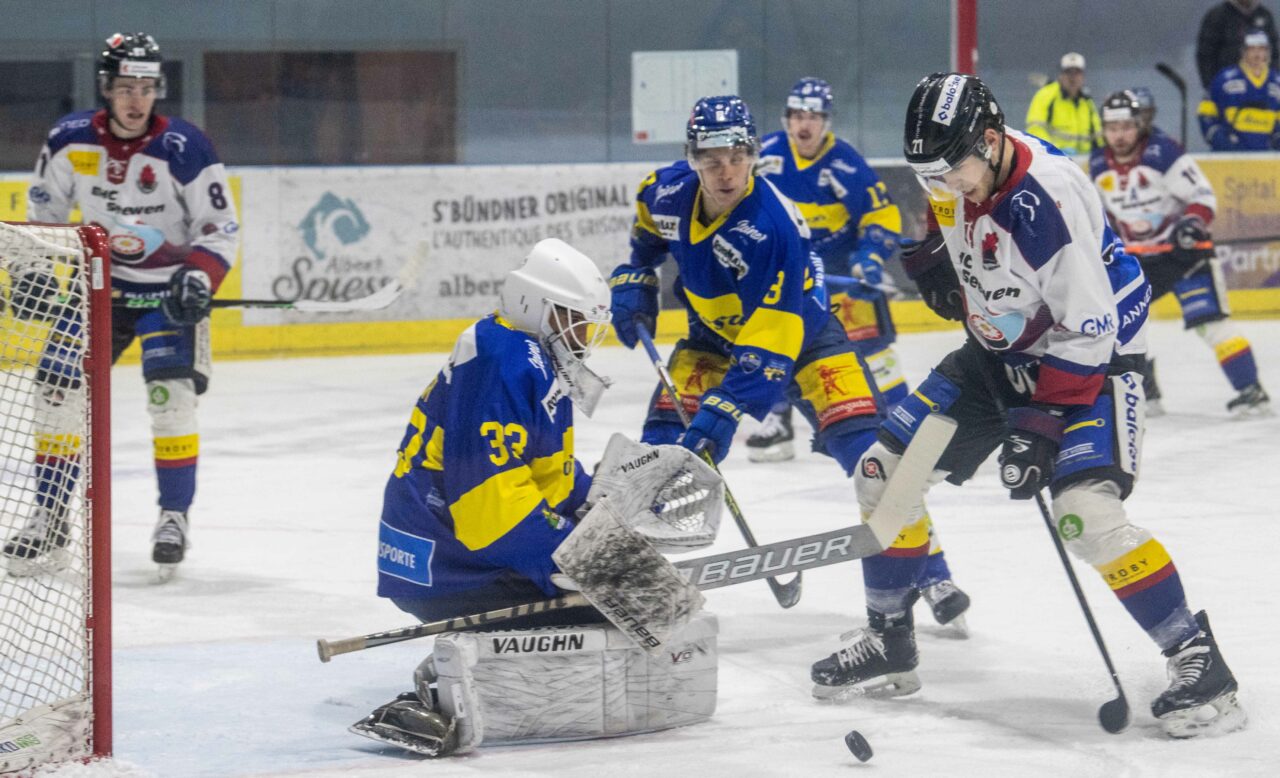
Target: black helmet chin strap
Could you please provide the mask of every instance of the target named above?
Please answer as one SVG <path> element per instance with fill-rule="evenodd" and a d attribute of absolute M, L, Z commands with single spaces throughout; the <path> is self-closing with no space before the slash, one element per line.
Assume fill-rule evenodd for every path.
<path fill-rule="evenodd" d="M 998 188 L 1001 183 L 1001 171 L 1003 167 L 1003 152 L 1005 145 L 1006 133 L 1002 131 L 1000 137 L 1000 144 L 994 165 L 990 159 L 987 160 L 987 166 L 995 175 L 993 188 Z"/>

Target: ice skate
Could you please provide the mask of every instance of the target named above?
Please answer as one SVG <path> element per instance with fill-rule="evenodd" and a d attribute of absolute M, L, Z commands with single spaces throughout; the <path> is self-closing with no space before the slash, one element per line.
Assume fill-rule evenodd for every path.
<path fill-rule="evenodd" d="M 183 561 L 188 542 L 189 524 L 187 514 L 181 511 L 162 510 L 156 527 L 152 536 L 153 545 L 152 560 L 159 565 L 158 578 L 161 583 L 168 581 L 176 574 L 177 565 Z"/>
<path fill-rule="evenodd" d="M 761 426 L 747 441 L 747 454 L 750 462 L 775 462 L 792 460 L 795 456 L 793 443 L 794 435 L 792 424 L 792 410 L 789 406 L 786 411 L 779 413 L 771 412 L 764 420 Z"/>
<path fill-rule="evenodd" d="M 1242 390 L 1237 397 L 1228 402 L 1227 409 L 1237 418 L 1268 416 L 1272 414 L 1269 403 L 1269 397 L 1265 391 L 1259 383 L 1254 383 Z"/>
<path fill-rule="evenodd" d="M 8 538 L 0 552 L 4 558 L 9 574 L 16 577 L 27 577 L 63 569 L 69 561 L 65 548 L 68 542 L 70 529 L 67 521 L 62 518 L 55 518 L 50 510 L 44 507 L 36 507 L 23 527 Z"/>
<path fill-rule="evenodd" d="M 869 626 L 843 634 L 840 640 L 853 643 L 811 666 L 814 699 L 830 702 L 845 702 L 855 697 L 864 696 L 883 698 L 908 695 L 918 690 L 921 684 L 915 672 L 918 660 L 911 613 L 910 609 L 902 616 L 889 621 L 883 614 L 869 612 Z"/>
<path fill-rule="evenodd" d="M 930 608 L 936 622 L 940 625 L 946 626 L 956 637 L 968 638 L 969 634 L 964 614 L 970 606 L 970 597 L 949 579 L 945 579 L 921 588 L 919 592 Z"/>
<path fill-rule="evenodd" d="M 430 757 L 442 757 L 450 755 L 456 750 L 458 739 L 455 722 L 422 701 L 414 691 L 400 694 L 395 700 L 378 708 L 363 719 L 349 727 L 350 732 Z"/>
<path fill-rule="evenodd" d="M 1171 683 L 1152 703 L 1152 712 L 1167 735 L 1174 738 L 1188 738 L 1209 735 L 1221 735 L 1243 728 L 1247 720 L 1246 713 L 1236 700 L 1237 682 L 1222 657 L 1215 640 L 1205 612 L 1201 611 L 1194 617 L 1202 630 L 1191 639 L 1164 652 L 1168 659 L 1167 670 Z"/>

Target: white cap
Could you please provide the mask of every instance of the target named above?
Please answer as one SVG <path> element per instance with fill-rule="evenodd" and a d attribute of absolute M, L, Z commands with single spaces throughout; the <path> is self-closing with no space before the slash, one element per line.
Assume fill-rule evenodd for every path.
<path fill-rule="evenodd" d="M 1078 69 L 1085 70 L 1085 59 L 1082 54 L 1075 52 L 1068 52 L 1061 57 L 1060 64 L 1060 70 Z"/>
<path fill-rule="evenodd" d="M 1245 35 L 1243 43 L 1245 47 L 1270 47 L 1270 42 L 1264 30 L 1256 29 Z"/>

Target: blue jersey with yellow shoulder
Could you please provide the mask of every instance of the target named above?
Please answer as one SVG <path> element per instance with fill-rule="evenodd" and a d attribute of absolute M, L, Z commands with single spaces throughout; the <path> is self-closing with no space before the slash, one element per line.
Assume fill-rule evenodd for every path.
<path fill-rule="evenodd" d="M 572 528 L 565 518 L 583 504 L 591 481 L 573 455 L 573 402 L 559 387 L 549 355 L 539 341 L 493 314 L 477 322 L 460 336 L 448 362 L 416 402 L 397 454 L 397 464 L 385 488 L 378 547 L 378 595 L 388 597 L 427 597 L 478 588 L 511 570 L 531 580 L 550 596 L 557 592 L 549 577 L 556 570 L 550 556 Z"/>
<path fill-rule="evenodd" d="M 1209 93 L 1200 103 L 1199 116 L 1202 132 L 1207 142 L 1214 151 L 1253 150 L 1266 150 L 1280 147 L 1280 75 L 1268 68 L 1257 77 L 1237 66 L 1222 70 L 1215 78 L 1210 86 Z"/>
<path fill-rule="evenodd" d="M 845 275 L 850 272 L 850 255 L 861 252 L 874 253 L 883 262 L 893 255 L 902 229 L 900 212 L 876 173 L 850 144 L 828 132 L 814 159 L 806 159 L 799 154 L 785 131 L 767 134 L 762 141 L 757 174 L 765 177 L 797 206 L 810 228 L 812 248 L 824 261 L 827 272 Z"/>
<path fill-rule="evenodd" d="M 637 268 L 656 268 L 670 254 L 677 264 L 684 300 L 692 315 L 723 341 L 733 360 L 719 388 L 750 414 L 761 419 L 781 396 L 807 337 L 820 331 L 831 314 L 809 293 L 814 282 L 809 272 L 808 230 L 795 206 L 766 180 L 752 175 L 745 195 L 735 207 L 705 226 L 696 215 L 701 211 L 699 177 L 683 160 L 650 174 L 641 184 L 637 197 L 637 217 L 632 233 L 630 266 Z"/>

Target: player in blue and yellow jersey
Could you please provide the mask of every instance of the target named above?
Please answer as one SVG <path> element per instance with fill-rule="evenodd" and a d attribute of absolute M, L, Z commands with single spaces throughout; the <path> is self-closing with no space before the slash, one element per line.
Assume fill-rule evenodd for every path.
<path fill-rule="evenodd" d="M 1240 63 L 1235 66 L 1225 69 L 1215 77 L 1199 109 L 1200 124 L 1206 142 L 1216 151 L 1247 151 L 1280 149 L 1280 75 L 1270 69 L 1270 41 L 1263 31 L 1254 31 L 1245 36 Z"/>
<path fill-rule="evenodd" d="M 385 490 L 378 545 L 378 594 L 426 622 L 540 600 L 558 593 L 550 577 L 557 571 L 550 555 L 571 531 L 573 514 L 585 500 L 591 480 L 574 456 L 574 405 L 590 415 L 606 383 L 583 364 L 609 323 L 609 290 L 602 275 L 590 259 L 557 238 L 538 242 L 521 267 L 508 274 L 501 292 L 501 310 L 478 321 L 460 336 L 447 363 L 417 401 L 399 448 L 397 464 Z M 600 619 L 593 609 L 572 609 L 583 613 L 556 611 L 505 623 L 511 628 L 540 625 L 539 617 L 552 617 L 556 623 L 584 623 Z"/>
<path fill-rule="evenodd" d="M 909 388 L 892 345 L 896 338 L 885 289 L 884 266 L 896 253 L 902 217 L 880 178 L 853 147 L 830 130 L 835 98 L 827 81 L 808 76 L 799 80 L 789 92 L 782 118 L 784 129 L 762 138 L 761 158 L 756 171 L 796 204 L 811 232 L 811 250 L 823 264 L 829 306 L 843 326 L 850 342 L 867 363 L 887 408 L 907 398 Z M 940 545 L 930 526 L 930 560 L 917 585 L 939 623 L 950 623 L 967 609 L 970 598 L 954 584 Z M 748 459 L 760 462 L 789 460 L 794 458 L 791 407 L 784 399 L 747 441 Z M 833 277 L 854 278 L 853 284 L 833 282 Z M 963 631 L 963 620 L 956 625 Z"/>
<path fill-rule="evenodd" d="M 743 414 L 760 419 L 787 393 L 817 429 L 818 443 L 851 474 L 861 452 L 871 443 L 879 416 L 875 389 L 840 325 L 817 294 L 809 262 L 809 231 L 796 207 L 768 181 L 753 174 L 759 147 L 754 122 L 744 101 L 733 95 L 698 100 L 687 126 L 687 159 L 655 171 L 640 184 L 630 261 L 616 269 L 611 278 L 615 328 L 624 346 L 635 347 L 638 326 L 651 330 L 658 311 L 656 268 L 671 254 L 677 264 L 679 295 L 689 311 L 689 335 L 678 343 L 670 359 L 670 372 L 692 421 L 685 433 L 670 397 L 659 388 L 654 395 L 642 438 L 645 443 L 679 443 L 695 451 L 708 450 L 717 462 L 724 458 Z"/>

